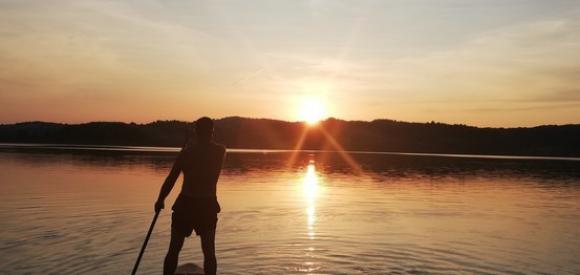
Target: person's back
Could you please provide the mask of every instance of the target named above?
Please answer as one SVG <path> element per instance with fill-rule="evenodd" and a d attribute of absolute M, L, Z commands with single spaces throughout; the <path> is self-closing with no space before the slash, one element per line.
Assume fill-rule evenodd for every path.
<path fill-rule="evenodd" d="M 214 142 L 202 143 L 197 142 L 185 148 L 181 154 L 182 168 L 184 179 L 181 193 L 193 197 L 216 197 L 216 186 L 222 164 L 225 151 L 225 147 Z"/>
<path fill-rule="evenodd" d="M 215 252 L 215 231 L 217 223 L 217 214 L 221 211 L 216 194 L 216 186 L 226 151 L 224 146 L 212 142 L 213 132 L 213 121 L 206 116 L 196 121 L 196 141 L 185 145 L 176 160 L 170 173 L 162 186 L 158 199 L 155 205 L 155 210 L 160 211 L 164 206 L 164 200 L 171 190 L 180 173 L 183 172 L 184 178 L 182 189 L 173 206 L 171 238 L 170 244 L 164 264 L 164 274 L 173 275 L 177 265 L 179 254 L 185 238 L 190 236 L 194 230 L 201 238 L 201 243 L 204 256 L 204 266 L 205 274 L 215 274 L 217 267 Z"/>

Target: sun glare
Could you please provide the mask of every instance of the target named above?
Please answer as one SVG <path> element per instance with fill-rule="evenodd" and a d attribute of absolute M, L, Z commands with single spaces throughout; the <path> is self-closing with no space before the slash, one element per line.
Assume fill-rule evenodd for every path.
<path fill-rule="evenodd" d="M 326 112 L 325 107 L 322 101 L 318 98 L 307 98 L 302 101 L 300 108 L 300 119 L 305 122 L 309 125 L 315 125 L 326 116 Z"/>

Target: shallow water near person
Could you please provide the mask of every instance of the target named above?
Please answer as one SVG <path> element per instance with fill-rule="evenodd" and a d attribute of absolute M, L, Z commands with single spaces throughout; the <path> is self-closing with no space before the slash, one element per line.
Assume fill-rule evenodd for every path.
<path fill-rule="evenodd" d="M 336 152 L 283 152 L 244 151 L 229 153 L 218 186 L 218 197 L 223 210 L 219 217 L 216 240 L 219 274 L 404 274 L 526 273 L 578 274 L 580 267 L 580 161 L 547 159 L 488 159 L 406 155 L 350 154 L 361 170 L 357 172 Z M 153 203 L 175 156 L 171 151 L 130 150 L 119 151 L 90 148 L 86 150 L 38 149 L 1 149 L 0 154 L 0 228 L 0 274 L 46 273 L 59 274 L 129 274 L 153 215 Z M 180 188 L 180 178 L 160 216 L 140 266 L 138 274 L 160 274 L 170 235 L 170 208 Z M 188 238 L 179 261 L 203 263 L 198 238 Z"/>

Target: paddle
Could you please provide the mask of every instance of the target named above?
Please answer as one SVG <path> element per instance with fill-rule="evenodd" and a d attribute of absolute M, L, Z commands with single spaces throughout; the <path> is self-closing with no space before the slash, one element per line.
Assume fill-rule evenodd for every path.
<path fill-rule="evenodd" d="M 139 255 L 133 269 L 131 274 L 134 275 L 136 274 L 141 259 L 143 255 L 148 242 L 155 224 L 157 219 L 160 212 L 160 210 L 158 211 L 156 211 L 154 217 L 150 226 L 147 234 L 143 244 Z"/>

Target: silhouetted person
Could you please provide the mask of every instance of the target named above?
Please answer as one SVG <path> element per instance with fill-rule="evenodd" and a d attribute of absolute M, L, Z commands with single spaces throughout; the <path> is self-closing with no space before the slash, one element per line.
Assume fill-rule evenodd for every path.
<path fill-rule="evenodd" d="M 163 209 L 165 199 L 172 189 L 181 172 L 183 172 L 184 178 L 181 191 L 172 208 L 173 209 L 171 231 L 171 239 L 168 251 L 164 263 L 164 275 L 173 275 L 177 266 L 179 254 L 183 245 L 185 238 L 190 236 L 194 230 L 201 239 L 201 245 L 204 256 L 204 266 L 205 274 L 216 274 L 217 264 L 215 253 L 215 232 L 217 221 L 217 213 L 221 211 L 216 195 L 216 186 L 225 155 L 225 147 L 212 141 L 213 136 L 214 124 L 210 118 L 202 117 L 195 122 L 195 141 L 186 143 L 176 160 L 168 176 L 162 186 L 155 207 L 156 211 Z"/>

